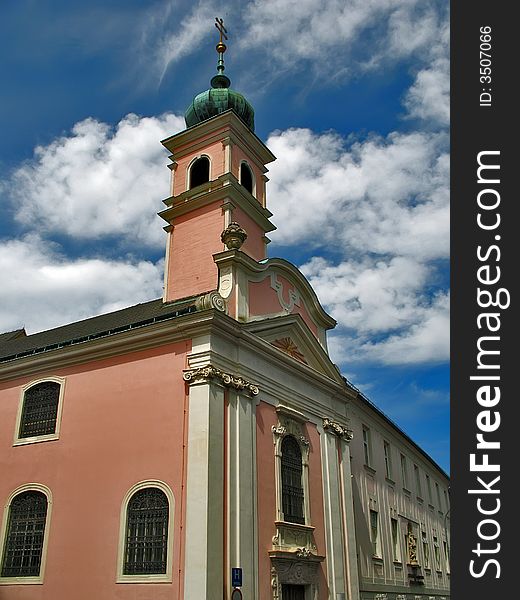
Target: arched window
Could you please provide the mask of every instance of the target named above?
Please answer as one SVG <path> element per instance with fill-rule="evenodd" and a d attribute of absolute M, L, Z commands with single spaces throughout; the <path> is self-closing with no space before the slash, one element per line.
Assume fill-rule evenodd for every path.
<path fill-rule="evenodd" d="M 128 502 L 127 511 L 123 573 L 123 575 L 167 574 L 167 567 L 168 534 L 169 516 L 169 503 L 166 494 L 160 489 L 153 487 L 148 487 L 134 493 Z"/>
<path fill-rule="evenodd" d="M 42 436 L 46 436 L 57 437 L 58 409 L 59 409 L 62 380 L 48 380 L 32 384 L 24 389 L 21 402 L 21 409 L 19 412 L 19 421 L 17 429 L 17 436 L 15 441 L 23 441 L 29 438 L 36 438 Z"/>
<path fill-rule="evenodd" d="M 7 522 L 0 575 L 2 578 L 21 577 L 40 577 L 45 537 L 45 529 L 47 520 L 48 504 L 46 495 L 40 491 L 34 490 L 29 490 L 18 494 L 12 499 L 8 510 Z"/>
<path fill-rule="evenodd" d="M 247 163 L 242 162 L 240 166 L 240 181 L 241 185 L 245 187 L 252 195 L 253 193 L 253 175 L 251 170 Z"/>
<path fill-rule="evenodd" d="M 305 523 L 304 508 L 304 493 L 302 481 L 302 471 L 303 471 L 301 450 L 297 441 L 293 436 L 287 435 L 282 439 L 281 451 L 282 509 L 285 521 L 304 524 Z"/>
<path fill-rule="evenodd" d="M 209 181 L 210 177 L 210 163 L 208 157 L 202 156 L 195 161 L 192 165 L 190 169 L 190 182 L 189 189 L 196 187 L 205 183 Z"/>

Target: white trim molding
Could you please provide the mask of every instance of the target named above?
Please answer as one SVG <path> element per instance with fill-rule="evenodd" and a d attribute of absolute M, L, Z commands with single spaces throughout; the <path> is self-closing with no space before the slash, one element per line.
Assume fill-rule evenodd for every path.
<path fill-rule="evenodd" d="M 13 439 L 13 446 L 17 446 L 59 439 L 61 422 L 65 384 L 65 378 L 54 376 L 49 376 L 34 380 L 24 385 L 21 390 L 15 428 Z M 60 385 L 57 411 L 55 429 L 54 433 L 43 435 L 27 437 L 23 438 L 19 437 L 20 428 L 23 411 L 26 392 L 31 388 L 37 385 L 46 382 L 54 382 Z"/>
<path fill-rule="evenodd" d="M 52 491 L 46 486 L 39 483 L 28 483 L 20 486 L 13 491 L 8 498 L 4 507 L 2 523 L 0 531 L 0 573 L 3 565 L 7 531 L 10 513 L 10 509 L 12 502 L 16 496 L 29 491 L 35 491 L 43 493 L 46 497 L 47 501 L 47 508 L 41 557 L 39 575 L 37 576 L 11 577 L 3 577 L 0 575 L 0 585 L 33 584 L 43 584 L 45 571 L 52 508 Z"/>
<path fill-rule="evenodd" d="M 138 482 L 127 491 L 122 502 L 120 514 L 120 525 L 118 549 L 116 583 L 171 583 L 173 579 L 173 557 L 174 527 L 175 501 L 174 495 L 170 487 L 163 481 L 150 479 Z M 127 523 L 127 513 L 128 503 L 135 493 L 146 488 L 156 488 L 164 492 L 168 500 L 169 507 L 168 522 L 166 573 L 151 574 L 147 575 L 143 574 L 129 575 L 123 573 L 123 569 Z"/>

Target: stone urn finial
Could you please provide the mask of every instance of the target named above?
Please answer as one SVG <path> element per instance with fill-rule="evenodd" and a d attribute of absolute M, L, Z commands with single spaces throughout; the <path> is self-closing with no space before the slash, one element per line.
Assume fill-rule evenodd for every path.
<path fill-rule="evenodd" d="M 230 250 L 239 249 L 247 238 L 247 234 L 245 230 L 236 222 L 232 222 L 221 234 L 221 240 L 226 246 Z"/>

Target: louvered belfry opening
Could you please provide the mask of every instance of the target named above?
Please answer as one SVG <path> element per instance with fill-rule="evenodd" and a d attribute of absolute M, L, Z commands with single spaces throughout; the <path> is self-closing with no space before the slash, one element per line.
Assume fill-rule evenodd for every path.
<path fill-rule="evenodd" d="M 285 521 L 304 524 L 305 523 L 304 510 L 304 494 L 302 482 L 302 457 L 300 448 L 296 439 L 292 436 L 286 436 L 282 442 L 281 475 L 282 473 L 282 508 Z"/>
<path fill-rule="evenodd" d="M 135 493 L 129 501 L 127 509 L 127 519 L 124 562 L 123 574 L 153 574 L 166 573 L 167 557 L 168 522 L 169 507 L 168 500 L 164 492 L 156 488 L 146 488 Z"/>
<path fill-rule="evenodd" d="M 210 175 L 210 163 L 208 158 L 203 156 L 197 159 L 193 164 L 190 170 L 190 189 L 194 188 L 205 183 L 209 181 Z"/>
<path fill-rule="evenodd" d="M 1 577 L 24 577 L 39 576 L 40 572 L 48 504 L 44 493 L 37 491 L 28 491 L 19 494 L 13 498 L 10 506 L 1 573 Z"/>
<path fill-rule="evenodd" d="M 60 391 L 60 384 L 52 381 L 46 381 L 33 386 L 26 390 L 24 396 L 22 413 L 20 423 L 19 438 L 25 438 L 51 434 L 55 433 Z"/>

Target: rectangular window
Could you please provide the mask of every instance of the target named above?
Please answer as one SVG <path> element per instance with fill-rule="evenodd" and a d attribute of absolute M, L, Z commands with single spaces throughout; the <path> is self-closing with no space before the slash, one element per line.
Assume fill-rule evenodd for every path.
<path fill-rule="evenodd" d="M 422 497 L 422 490 L 420 474 L 419 468 L 418 466 L 414 464 L 414 471 L 416 487 L 416 493 L 418 497 Z"/>
<path fill-rule="evenodd" d="M 391 529 L 392 537 L 393 559 L 396 562 L 401 562 L 399 543 L 398 528 L 398 523 L 397 519 L 391 518 Z"/>
<path fill-rule="evenodd" d="M 401 461 L 401 469 L 402 483 L 404 488 L 408 489 L 408 482 L 407 475 L 408 477 L 407 468 L 407 460 L 406 458 L 402 453 L 400 457 Z"/>
<path fill-rule="evenodd" d="M 384 452 L 385 468 L 385 472 L 386 476 L 388 479 L 392 479 L 392 470 L 391 449 L 390 445 L 388 442 L 384 441 Z"/>
<path fill-rule="evenodd" d="M 432 498 L 431 481 L 429 475 L 426 475 L 427 488 L 428 494 L 428 498 L 431 505 L 432 503 Z"/>
<path fill-rule="evenodd" d="M 428 543 L 426 534 L 425 530 L 421 532 L 423 554 L 424 568 L 430 568 L 429 546 Z"/>
<path fill-rule="evenodd" d="M 448 512 L 449 508 L 449 505 L 448 498 L 446 490 L 443 491 L 444 497 L 444 499 L 446 512 Z"/>
<path fill-rule="evenodd" d="M 433 537 L 434 553 L 436 570 L 441 571 L 440 554 L 438 540 L 436 536 Z"/>
<path fill-rule="evenodd" d="M 371 466 L 371 446 L 370 433 L 370 429 L 366 427 L 363 427 L 363 441 L 364 455 L 365 465 Z"/>
<path fill-rule="evenodd" d="M 443 544 L 444 554 L 446 566 L 446 572 L 449 573 L 450 571 L 449 552 L 449 548 L 447 543 L 444 539 Z"/>
<path fill-rule="evenodd" d="M 436 494 L 438 502 L 438 509 L 441 510 L 442 508 L 441 503 L 441 499 L 439 486 L 437 482 L 435 482 Z"/>
<path fill-rule="evenodd" d="M 370 510 L 370 522 L 371 538 L 373 555 L 379 557 L 380 555 L 379 544 L 378 521 L 378 514 L 376 511 Z"/>

